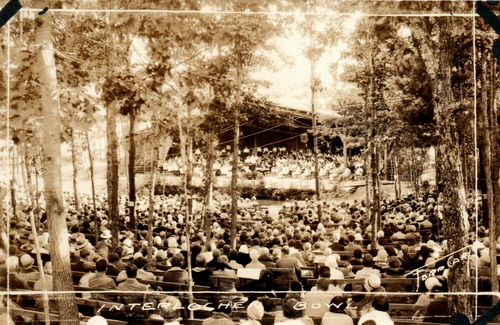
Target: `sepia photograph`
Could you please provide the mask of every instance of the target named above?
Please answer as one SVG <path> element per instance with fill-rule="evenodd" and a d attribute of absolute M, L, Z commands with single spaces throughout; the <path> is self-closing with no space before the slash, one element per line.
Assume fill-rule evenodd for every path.
<path fill-rule="evenodd" d="M 481 324 L 500 325 L 499 281 L 500 267 L 500 111 L 497 107 L 500 51 L 500 1 L 437 0 L 0 0 L 0 325 L 180 325 L 382 325 Z"/>

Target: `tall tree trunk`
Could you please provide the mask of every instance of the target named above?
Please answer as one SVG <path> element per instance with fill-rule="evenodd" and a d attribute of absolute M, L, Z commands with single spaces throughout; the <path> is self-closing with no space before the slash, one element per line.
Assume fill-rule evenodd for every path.
<path fill-rule="evenodd" d="M 27 157 L 26 159 L 27 153 L 26 144 L 22 143 L 22 156 L 19 157 L 19 171 L 20 171 L 23 183 L 24 191 L 24 195 L 28 204 L 32 201 L 31 200 L 30 194 L 31 194 L 28 183 L 27 166 Z"/>
<path fill-rule="evenodd" d="M 110 223 L 110 228 L 112 235 L 112 241 L 114 247 L 118 244 L 118 223 L 119 225 L 118 214 L 119 210 L 118 203 L 119 178 L 118 149 L 118 143 L 116 129 L 117 105 L 115 100 L 106 107 L 106 118 L 107 126 L 106 130 L 107 138 L 107 185 L 108 207 L 108 216 Z"/>
<path fill-rule="evenodd" d="M 92 200 L 93 214 L 94 220 L 94 224 L 97 225 L 97 215 L 96 194 L 95 188 L 94 169 L 94 159 L 90 143 L 88 131 L 86 133 L 86 141 L 88 153 L 89 161 L 89 167 L 91 184 Z M 95 236 L 97 240 L 99 237 L 99 231 L 98 227 L 95 227 Z"/>
<path fill-rule="evenodd" d="M 375 50 L 372 38 L 371 42 L 370 57 L 370 87 L 369 102 L 368 106 L 369 110 L 370 128 L 370 137 L 369 146 L 370 156 L 371 188 L 371 193 L 372 191 L 371 200 L 372 200 L 370 205 L 371 209 L 371 221 L 373 236 L 380 227 L 380 195 L 379 172 L 379 160 L 378 149 L 375 142 L 376 132 L 374 125 L 377 117 L 377 109 L 375 105 L 375 87 L 374 54 Z M 375 235 L 372 239 L 372 244 L 375 240 L 376 245 L 376 239 Z"/>
<path fill-rule="evenodd" d="M 74 202 L 76 211 L 80 211 L 79 193 L 78 186 L 78 173 L 79 171 L 77 158 L 78 156 L 78 149 L 75 147 L 77 146 L 76 141 L 75 130 L 72 126 L 71 131 L 71 150 L 72 156 L 73 176 L 73 180 Z"/>
<path fill-rule="evenodd" d="M 347 166 L 348 168 L 348 150 L 347 141 L 346 137 L 341 137 L 342 144 L 343 148 L 343 162 L 346 168 Z"/>
<path fill-rule="evenodd" d="M 54 291 L 59 291 L 57 301 L 60 323 L 64 325 L 76 325 L 80 324 L 77 305 L 73 288 L 73 282 L 71 274 L 68 235 L 62 190 L 61 161 L 61 132 L 60 109 L 58 85 L 52 40 L 52 14 L 49 12 L 37 19 L 37 25 L 35 35 L 35 43 L 39 44 L 38 53 L 38 68 L 40 83 L 41 102 L 43 118 L 42 126 L 43 136 L 41 143 L 43 154 L 42 165 L 43 169 L 44 189 L 48 222 L 50 250 L 50 254 L 53 265 L 53 281 Z M 48 1 L 44 1 L 41 7 L 51 7 Z"/>
<path fill-rule="evenodd" d="M 215 157 L 215 149 L 214 142 L 216 142 L 214 125 L 212 123 L 210 127 L 209 139 L 207 142 L 207 151 L 206 170 L 205 199 L 205 205 L 208 209 L 208 211 L 204 210 L 203 217 L 203 223 L 205 231 L 206 241 L 209 241 L 211 236 L 211 218 L 212 198 L 213 194 L 214 172 L 213 168 Z"/>
<path fill-rule="evenodd" d="M 401 197 L 401 186 L 399 174 L 399 149 L 395 149 L 394 158 L 393 156 L 394 162 L 394 176 L 393 178 L 394 180 L 395 197 L 398 201 Z"/>
<path fill-rule="evenodd" d="M 38 239 L 37 226 L 35 222 L 34 212 L 33 209 L 29 212 L 30 224 L 32 229 L 32 233 L 34 237 L 35 253 L 38 269 L 40 276 L 41 284 L 43 288 L 47 288 L 45 274 L 43 267 L 43 263 L 40 250 L 40 245 Z M 43 294 L 44 321 L 46 325 L 50 325 L 50 319 L 49 312 L 50 314 L 49 303 L 49 298 L 46 290 Z"/>
<path fill-rule="evenodd" d="M 10 185 L 12 213 L 13 216 L 16 223 L 18 219 L 17 208 L 16 180 L 16 146 L 12 146 L 12 177 L 10 181 Z"/>
<path fill-rule="evenodd" d="M 135 179 L 135 161 L 136 155 L 135 134 L 135 130 L 136 114 L 133 110 L 129 114 L 130 127 L 129 132 L 129 139 L 130 143 L 129 148 L 128 176 L 129 184 L 129 210 L 130 224 L 130 228 L 134 233 L 136 229 L 135 210 L 136 194 Z"/>
<path fill-rule="evenodd" d="M 148 213 L 149 211 L 148 220 L 148 235 L 147 241 L 148 239 L 147 261 L 149 266 L 152 267 L 153 265 L 153 258 L 152 253 L 153 249 L 153 236 L 154 214 L 155 196 L 156 176 L 156 172 L 157 168 L 155 163 L 156 149 L 157 148 L 153 148 L 151 155 L 151 170 L 150 185 L 149 202 Z"/>
<path fill-rule="evenodd" d="M 438 161 L 436 161 L 439 177 L 439 187 L 442 191 L 443 197 L 443 225 L 444 237 L 447 238 L 450 252 L 455 252 L 468 245 L 468 216 L 466 210 L 466 196 L 464 186 L 459 144 L 455 118 L 452 105 L 451 68 L 453 46 L 450 35 L 451 27 L 450 17 L 441 18 L 439 46 L 439 70 L 434 84 L 435 114 L 437 133 L 439 135 L 438 144 L 436 148 Z M 470 276 L 467 262 L 460 262 L 450 269 L 448 280 L 450 292 L 470 292 Z M 470 295 L 452 295 L 449 304 L 451 314 L 462 313 L 470 317 L 472 313 L 472 303 Z"/>
<path fill-rule="evenodd" d="M 231 217 L 230 240 L 230 244 L 232 248 L 236 248 L 236 235 L 237 225 L 238 203 L 239 192 L 238 187 L 239 142 L 240 132 L 240 122 L 239 120 L 241 100 L 242 74 L 242 67 L 239 61 L 236 73 L 236 88 L 234 110 L 234 127 L 233 150 L 231 185 Z"/>
<path fill-rule="evenodd" d="M 39 214 L 39 210 L 37 194 L 33 183 L 32 176 L 32 166 L 31 162 L 34 160 L 28 155 L 26 148 L 24 154 L 25 154 L 24 159 L 26 178 L 26 183 L 29 193 L 29 203 L 33 211 L 34 215 L 34 220 L 36 228 L 38 229 L 40 225 Z"/>
<path fill-rule="evenodd" d="M 8 192 L 6 188 L 0 186 L 0 247 L 5 250 L 8 244 L 8 240 L 6 230 L 6 221 L 4 217 L 3 210 L 3 202 Z"/>
<path fill-rule="evenodd" d="M 491 281 L 492 285 L 491 292 L 499 292 L 498 269 L 496 255 L 497 257 L 497 233 L 495 228 L 498 220 L 495 217 L 496 208 L 494 197 L 500 195 L 500 193 L 495 191 L 495 183 L 498 183 L 498 178 L 493 178 L 499 174 L 494 172 L 495 167 L 492 160 L 497 160 L 498 151 L 492 149 L 499 149 L 494 144 L 495 136 L 492 131 L 496 125 L 496 120 L 493 121 L 495 100 L 494 101 L 495 89 L 495 82 L 494 73 L 497 62 L 489 55 L 487 62 L 483 62 L 483 67 L 484 83 L 482 85 L 488 84 L 489 90 L 484 92 L 485 97 L 490 97 L 488 101 L 481 108 L 481 118 L 483 121 L 486 143 L 485 144 L 485 151 L 487 152 L 486 169 L 487 192 L 488 212 L 489 222 L 488 222 L 490 245 L 490 263 Z M 493 296 L 493 304 L 497 303 L 499 297 Z M 498 172 L 498 164 L 496 168 Z M 487 67 L 491 68 L 488 71 Z"/>
<path fill-rule="evenodd" d="M 316 63 L 315 59 L 312 55 L 309 59 L 310 63 L 310 79 L 311 101 L 312 126 L 313 140 L 313 147 L 314 169 L 315 189 L 318 219 L 318 223 L 322 223 L 322 205 L 321 201 L 322 195 L 321 190 L 321 186 L 319 174 L 319 160 L 318 156 L 319 152 L 318 145 L 317 117 L 315 101 L 316 101 L 316 78 L 315 73 Z M 315 47 L 315 36 L 313 35 L 314 31 L 314 22 L 311 22 L 311 29 L 310 42 L 309 49 L 312 51 Z M 347 164 L 345 166 L 347 169 Z"/>

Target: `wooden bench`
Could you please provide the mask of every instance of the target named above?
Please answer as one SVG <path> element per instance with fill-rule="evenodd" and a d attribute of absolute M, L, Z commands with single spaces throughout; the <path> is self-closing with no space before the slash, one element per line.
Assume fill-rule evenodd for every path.
<path fill-rule="evenodd" d="M 415 278 L 381 278 L 381 283 L 383 287 L 387 287 L 389 285 L 397 284 L 407 286 L 412 286 L 413 291 L 416 291 L 416 287 L 417 279 Z M 330 279 L 330 283 L 336 285 L 350 284 L 351 286 L 356 284 L 363 285 L 366 279 L 344 278 L 346 279 Z M 317 284 L 318 279 L 307 279 L 307 285 L 312 287 Z"/>

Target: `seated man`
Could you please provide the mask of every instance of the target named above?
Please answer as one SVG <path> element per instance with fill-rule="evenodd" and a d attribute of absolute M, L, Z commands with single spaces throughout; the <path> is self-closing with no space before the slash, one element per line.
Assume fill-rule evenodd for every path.
<path fill-rule="evenodd" d="M 137 281 L 137 265 L 131 264 L 126 267 L 126 271 L 127 279 L 118 285 L 117 289 L 121 291 L 140 291 L 141 293 L 134 294 L 132 293 L 123 294 L 120 298 L 121 301 L 126 304 L 136 303 L 143 304 L 146 300 L 146 295 L 143 291 L 151 291 L 150 285 L 143 284 Z"/>
<path fill-rule="evenodd" d="M 163 281 L 166 282 L 183 283 L 187 283 L 188 281 L 188 275 L 187 271 L 182 268 L 182 267 L 184 263 L 184 258 L 182 254 L 177 254 L 172 257 L 171 262 L 172 267 L 164 273 L 163 277 Z"/>
<path fill-rule="evenodd" d="M 198 255 L 195 260 L 196 265 L 192 270 L 192 277 L 194 284 L 208 286 L 209 284 L 209 278 L 212 274 L 212 272 L 205 267 L 205 259 L 203 255 Z"/>
<path fill-rule="evenodd" d="M 106 272 L 108 267 L 108 263 L 106 259 L 101 259 L 96 262 L 96 275 L 89 279 L 89 287 L 92 288 L 111 290 L 117 289 L 117 287 L 113 279 L 106 275 Z M 110 297 L 109 295 L 103 294 L 91 294 L 92 299 L 103 300 L 114 300 L 114 297 Z"/>
<path fill-rule="evenodd" d="M 314 291 L 307 292 L 305 296 L 306 310 L 305 308 L 306 315 L 311 316 L 316 316 L 320 317 L 324 315 L 329 310 L 328 305 L 333 297 L 339 293 L 335 292 L 328 291 L 330 283 L 328 279 L 322 278 L 318 280 L 316 287 L 318 289 Z M 342 290 L 339 288 L 340 292 Z"/>
<path fill-rule="evenodd" d="M 375 269 L 373 268 L 374 262 L 373 258 L 371 254 L 365 254 L 363 258 L 363 267 L 361 270 L 357 271 L 355 275 L 355 279 L 362 279 L 366 278 L 372 274 L 374 274 L 378 276 L 378 277 L 382 277 L 381 276 L 380 270 Z"/>

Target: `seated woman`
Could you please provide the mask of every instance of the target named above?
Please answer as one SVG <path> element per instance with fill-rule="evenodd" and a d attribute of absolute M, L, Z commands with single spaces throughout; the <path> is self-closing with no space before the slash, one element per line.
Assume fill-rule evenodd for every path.
<path fill-rule="evenodd" d="M 389 310 L 389 303 L 386 295 L 376 296 L 373 300 L 372 305 L 372 309 L 367 313 L 362 316 L 359 320 L 358 324 L 366 324 L 366 322 L 370 320 L 375 322 L 376 325 L 392 325 L 395 323 L 391 319 L 388 312 Z"/>
<path fill-rule="evenodd" d="M 425 280 L 425 285 L 427 292 L 419 297 L 415 305 L 415 313 L 413 317 L 415 320 L 423 316 L 423 321 L 427 322 L 448 323 L 448 300 L 445 296 L 441 294 L 436 294 L 442 286 L 439 280 L 435 277 L 431 277 Z"/>
<path fill-rule="evenodd" d="M 181 254 L 177 254 L 172 257 L 171 262 L 172 267 L 165 272 L 163 276 L 163 282 L 188 283 L 188 275 L 187 270 L 183 269 L 184 261 L 184 256 Z"/>
<path fill-rule="evenodd" d="M 301 302 L 300 294 L 296 293 L 289 293 L 283 300 L 283 311 L 276 312 L 274 325 L 295 325 L 299 324 L 310 325 L 314 325 L 314 321 L 308 316 L 304 312 L 304 304 L 305 303 Z"/>
<path fill-rule="evenodd" d="M 235 284 L 237 282 L 230 279 L 238 279 L 236 273 L 228 264 L 228 260 L 227 256 L 223 255 L 218 258 L 218 268 L 213 272 L 213 276 L 218 277 L 225 278 L 220 280 L 218 289 L 221 291 L 230 292 L 237 292 Z"/>
<path fill-rule="evenodd" d="M 345 309 L 347 306 L 347 299 L 341 295 L 337 295 L 331 299 L 330 304 L 329 311 L 325 313 L 322 318 L 321 325 L 353 325 L 353 320 L 350 316 L 346 314 Z"/>

